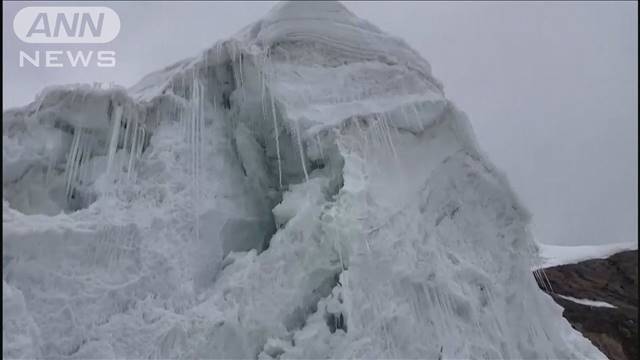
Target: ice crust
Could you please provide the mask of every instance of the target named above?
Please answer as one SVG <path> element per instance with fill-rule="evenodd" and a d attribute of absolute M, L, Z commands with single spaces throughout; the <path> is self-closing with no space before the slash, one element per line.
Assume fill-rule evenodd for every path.
<path fill-rule="evenodd" d="M 151 74 L 129 89 L 82 85 L 47 88 L 29 105 L 3 113 L 3 358 L 296 358 L 556 359 L 605 357 L 562 318 L 562 309 L 537 287 L 531 268 L 538 250 L 528 231 L 529 214 L 476 144 L 468 119 L 444 94 L 442 85 L 431 75 L 430 65 L 404 42 L 386 34 L 334 2 L 279 3 L 267 16 L 199 55 Z"/>

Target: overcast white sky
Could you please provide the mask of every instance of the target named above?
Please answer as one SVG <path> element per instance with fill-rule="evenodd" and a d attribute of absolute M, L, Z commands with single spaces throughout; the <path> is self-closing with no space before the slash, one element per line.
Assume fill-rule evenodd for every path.
<path fill-rule="evenodd" d="M 534 215 L 533 232 L 539 242 L 558 244 L 593 244 L 637 240 L 637 161 L 638 91 L 637 2 L 631 2 L 381 2 L 344 2 L 354 12 L 392 34 L 403 38 L 431 63 L 434 75 L 444 83 L 446 95 L 469 115 L 480 144 L 497 166 L 506 172 L 514 188 Z M 28 103 L 47 84 L 110 81 L 129 87 L 147 73 L 197 53 L 263 15 L 271 8 L 273 2 L 102 2 L 119 13 L 122 25 L 120 35 L 110 44 L 82 47 L 86 49 L 117 51 L 117 66 L 113 69 L 87 68 L 18 68 L 18 51 L 28 49 L 76 49 L 69 46 L 30 47 L 16 39 L 12 29 L 13 16 L 28 2 L 3 2 L 3 109 Z M 48 2 L 52 5 L 70 4 L 63 2 Z"/>

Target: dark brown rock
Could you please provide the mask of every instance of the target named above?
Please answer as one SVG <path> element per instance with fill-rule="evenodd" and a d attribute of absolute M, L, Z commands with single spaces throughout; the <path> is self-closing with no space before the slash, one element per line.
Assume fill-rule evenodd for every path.
<path fill-rule="evenodd" d="M 558 304 L 564 308 L 563 316 L 579 331 L 612 360 L 634 360 L 638 358 L 638 250 L 618 253 L 606 259 L 593 259 L 574 264 L 562 265 L 543 269 L 552 290 L 548 291 L 550 286 L 539 283 L 540 288 L 550 294 Z M 615 306 L 616 308 L 599 307 L 580 304 L 563 298 L 557 295 L 570 296 L 576 298 L 603 301 Z"/>

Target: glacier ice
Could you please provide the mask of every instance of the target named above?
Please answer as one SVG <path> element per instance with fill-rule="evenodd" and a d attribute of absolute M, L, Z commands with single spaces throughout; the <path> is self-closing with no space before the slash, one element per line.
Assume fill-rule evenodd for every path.
<path fill-rule="evenodd" d="M 527 229 L 530 217 L 502 175 L 478 148 L 467 116 L 448 100 L 426 61 L 401 40 L 356 17 L 340 3 L 324 2 L 281 2 L 263 18 L 200 54 L 148 75 L 131 88 L 76 85 L 47 87 L 32 104 L 3 112 L 3 358 L 330 358 L 529 359 L 605 358 L 562 318 L 562 309 L 538 288 L 530 269 L 538 251 Z"/>

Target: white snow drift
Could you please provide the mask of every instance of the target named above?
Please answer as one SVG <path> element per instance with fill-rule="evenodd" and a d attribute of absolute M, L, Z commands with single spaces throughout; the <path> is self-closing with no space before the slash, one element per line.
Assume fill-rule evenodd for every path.
<path fill-rule="evenodd" d="M 537 250 L 527 229 L 529 217 L 505 180 L 478 149 L 467 118 L 444 95 L 427 62 L 401 40 L 389 36 L 334 2 L 279 3 L 267 16 L 197 56 L 151 74 L 131 89 L 70 86 L 45 89 L 31 105 L 3 113 L 3 358 L 397 358 L 556 359 L 605 357 L 562 318 L 562 309 L 538 289 L 530 269 Z"/>
<path fill-rule="evenodd" d="M 538 244 L 540 261 L 533 267 L 538 268 L 544 268 L 568 264 L 572 264 L 591 259 L 604 259 L 619 252 L 633 250 L 637 250 L 638 246 L 637 242 L 623 242 L 619 243 L 596 245 L 587 245 L 569 246 L 542 244 Z"/>

